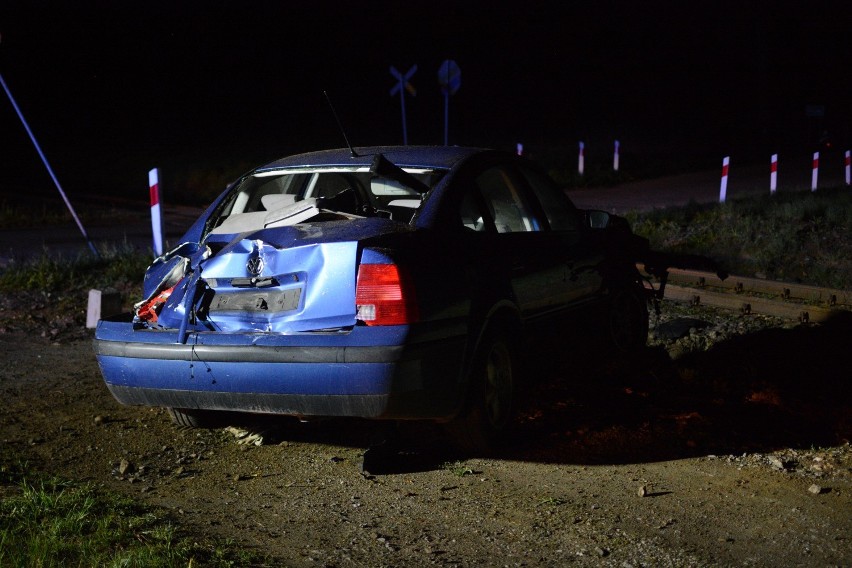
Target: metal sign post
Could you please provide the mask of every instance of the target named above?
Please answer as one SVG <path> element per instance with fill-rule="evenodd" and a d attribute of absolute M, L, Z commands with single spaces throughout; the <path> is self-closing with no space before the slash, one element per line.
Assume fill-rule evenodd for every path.
<path fill-rule="evenodd" d="M 394 96 L 399 92 L 401 104 L 403 135 L 403 144 L 408 145 L 405 103 L 405 95 L 406 90 L 412 96 L 416 96 L 416 90 L 409 81 L 418 68 L 415 63 L 405 74 L 401 74 L 394 66 L 390 66 L 390 74 L 399 81 L 390 89 L 390 95 Z"/>
<path fill-rule="evenodd" d="M 2 74 L 0 74 L 0 82 L 9 99 L 47 170 L 61 196 L 89 247 L 92 253 L 99 258 L 99 253 L 89 237 L 74 209 L 62 188 L 47 159 L 23 115 L 6 83 L 3 79 Z"/>
<path fill-rule="evenodd" d="M 460 69 L 454 60 L 445 60 L 438 69 L 438 81 L 444 96 L 444 111 L 444 145 L 448 145 L 448 119 L 449 97 L 457 92 L 460 87 L 461 81 L 461 76 Z"/>

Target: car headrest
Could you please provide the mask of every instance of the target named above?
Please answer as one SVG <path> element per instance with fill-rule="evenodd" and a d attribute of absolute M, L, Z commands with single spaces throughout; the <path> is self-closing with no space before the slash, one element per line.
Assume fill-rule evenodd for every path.
<path fill-rule="evenodd" d="M 296 199 L 296 195 L 290 194 L 269 194 L 261 196 L 261 203 L 268 212 L 291 204 L 295 203 Z"/>

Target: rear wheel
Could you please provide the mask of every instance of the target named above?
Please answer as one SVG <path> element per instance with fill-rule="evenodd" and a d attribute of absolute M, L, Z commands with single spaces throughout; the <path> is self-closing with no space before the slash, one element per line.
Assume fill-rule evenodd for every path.
<path fill-rule="evenodd" d="M 503 334 L 488 334 L 478 352 L 471 370 L 471 391 L 466 409 L 448 425 L 457 446 L 465 452 L 490 453 L 494 451 L 505 434 L 510 424 L 513 413 L 517 374 L 515 357 L 509 339 Z"/>
<path fill-rule="evenodd" d="M 195 409 L 171 408 L 167 408 L 172 421 L 176 425 L 192 428 L 210 428 L 218 426 L 221 421 L 218 413 L 214 411 Z"/>
<path fill-rule="evenodd" d="M 609 341 L 618 351 L 627 352 L 638 350 L 646 345 L 649 327 L 648 305 L 642 290 L 635 286 L 615 290 L 610 300 L 607 314 L 606 331 Z"/>

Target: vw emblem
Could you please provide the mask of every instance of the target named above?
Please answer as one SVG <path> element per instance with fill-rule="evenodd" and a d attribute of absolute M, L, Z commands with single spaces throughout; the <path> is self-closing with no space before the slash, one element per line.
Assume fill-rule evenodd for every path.
<path fill-rule="evenodd" d="M 264 262 L 262 258 L 258 257 L 253 258 L 249 259 L 246 265 L 247 271 L 251 274 L 255 276 L 260 275 L 264 267 Z"/>

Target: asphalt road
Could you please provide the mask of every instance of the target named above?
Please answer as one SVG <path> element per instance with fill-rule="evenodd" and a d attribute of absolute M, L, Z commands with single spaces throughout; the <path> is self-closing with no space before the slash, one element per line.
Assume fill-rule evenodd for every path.
<path fill-rule="evenodd" d="M 699 203 L 711 203 L 719 200 L 720 193 L 722 168 L 720 160 L 720 168 L 716 170 L 684 174 L 623 184 L 615 187 L 573 190 L 567 193 L 577 206 L 584 209 L 598 209 L 622 214 L 630 210 L 645 210 L 685 205 L 692 201 Z M 739 166 L 733 160 L 728 170 L 727 201 L 746 197 L 770 194 L 770 163 L 763 166 Z M 795 163 L 779 162 L 777 177 L 777 189 L 778 193 L 810 191 L 812 180 L 812 165 L 801 160 Z M 844 183 L 844 172 L 842 162 L 826 164 L 821 160 L 817 188 L 835 187 Z"/>

